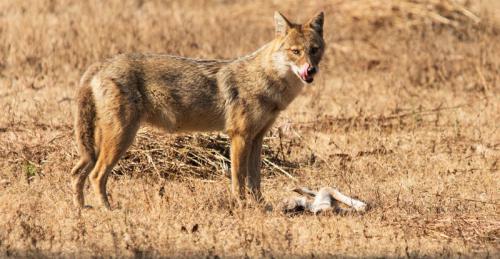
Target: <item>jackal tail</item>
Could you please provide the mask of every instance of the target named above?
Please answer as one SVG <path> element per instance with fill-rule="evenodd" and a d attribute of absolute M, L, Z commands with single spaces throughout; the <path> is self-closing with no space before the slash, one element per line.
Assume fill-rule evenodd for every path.
<path fill-rule="evenodd" d="M 96 111 L 96 107 L 92 90 L 91 83 L 92 79 L 98 71 L 100 67 L 100 64 L 95 64 L 88 69 L 81 78 L 80 85 L 76 95 L 77 107 L 75 126 L 75 132 L 80 156 L 85 157 L 91 160 L 95 161 L 96 158 L 95 139 Z"/>

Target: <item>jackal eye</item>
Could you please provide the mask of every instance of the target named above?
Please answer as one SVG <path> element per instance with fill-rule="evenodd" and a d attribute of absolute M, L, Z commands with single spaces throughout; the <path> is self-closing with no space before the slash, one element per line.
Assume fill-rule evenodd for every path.
<path fill-rule="evenodd" d="M 299 55 L 300 54 L 300 50 L 296 49 L 291 49 L 291 52 L 295 55 Z"/>
<path fill-rule="evenodd" d="M 316 54 L 319 50 L 319 48 L 317 47 L 313 47 L 310 49 L 310 53 L 313 55 Z"/>

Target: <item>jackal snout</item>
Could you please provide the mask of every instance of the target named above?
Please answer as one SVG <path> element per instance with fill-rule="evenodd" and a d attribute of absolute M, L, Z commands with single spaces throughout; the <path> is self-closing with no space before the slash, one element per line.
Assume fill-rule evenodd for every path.
<path fill-rule="evenodd" d="M 292 68 L 297 75 L 304 81 L 308 83 L 312 83 L 314 78 L 312 77 L 317 73 L 318 69 L 317 67 L 312 65 L 308 63 L 306 63 L 299 68 L 298 68 L 295 66 L 292 67 Z"/>

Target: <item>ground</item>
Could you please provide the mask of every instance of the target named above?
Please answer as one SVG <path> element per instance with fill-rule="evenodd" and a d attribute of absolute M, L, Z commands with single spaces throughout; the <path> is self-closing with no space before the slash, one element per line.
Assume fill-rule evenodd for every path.
<path fill-rule="evenodd" d="M 351 1 L 335 0 L 314 2 L 276 1 L 118 1 L 41 0 L 37 1 L 1 1 L 0 10 L 0 256 L 68 257 L 109 256 L 163 257 L 168 256 L 250 256 L 254 257 L 373 256 L 409 257 L 438 256 L 495 257 L 500 253 L 500 168 L 500 47 L 500 4 L 494 0 L 472 1 Z M 317 80 L 282 114 L 265 140 L 263 181 L 264 195 L 272 210 L 251 203 L 243 207 L 233 206 L 226 174 L 228 148 L 226 135 L 216 133 L 169 135 L 150 128 L 142 128 L 134 144 L 116 168 L 108 184 L 113 211 L 96 208 L 79 211 L 72 205 L 69 172 L 78 159 L 73 135 L 74 93 L 81 74 L 93 62 L 126 52 L 156 52 L 202 58 L 231 58 L 249 53 L 273 38 L 273 11 L 278 9 L 295 21 L 304 21 L 320 10 L 325 11 L 325 39 L 328 47 Z M 370 204 L 371 209 L 363 214 L 336 215 L 332 213 L 288 215 L 279 210 L 280 201 L 294 194 L 289 190 L 298 186 L 318 187 L 333 186 Z M 86 187 L 87 204 L 97 205 L 93 192 Z"/>

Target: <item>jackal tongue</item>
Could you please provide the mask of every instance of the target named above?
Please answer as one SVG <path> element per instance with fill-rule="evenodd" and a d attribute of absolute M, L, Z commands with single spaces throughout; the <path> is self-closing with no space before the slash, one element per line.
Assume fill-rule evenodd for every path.
<path fill-rule="evenodd" d="M 308 70 L 310 66 L 308 63 L 305 63 L 302 67 L 301 65 L 300 71 L 300 75 L 302 78 L 302 79 L 306 80 L 308 76 Z"/>

